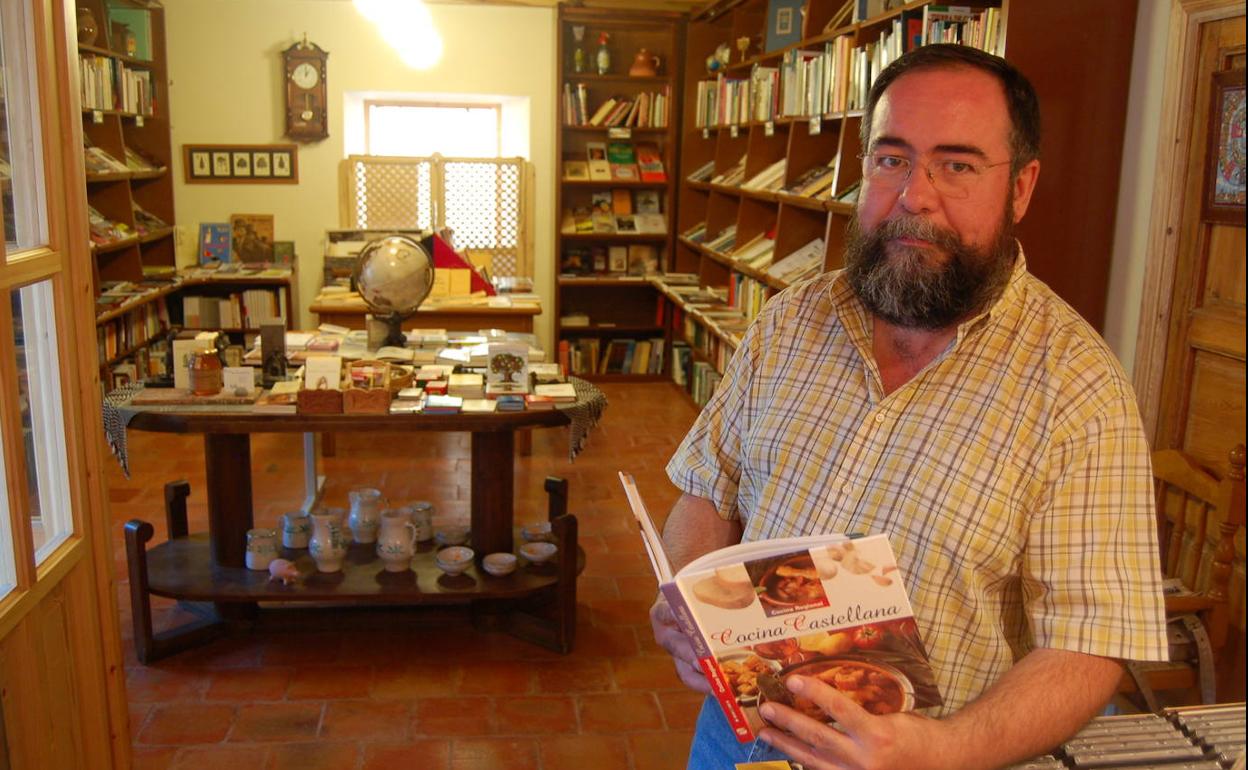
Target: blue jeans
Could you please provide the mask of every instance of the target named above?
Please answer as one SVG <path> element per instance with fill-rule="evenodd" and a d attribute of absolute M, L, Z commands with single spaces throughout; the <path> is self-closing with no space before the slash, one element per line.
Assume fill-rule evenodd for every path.
<path fill-rule="evenodd" d="M 750 743 L 740 743 L 732 732 L 717 702 L 709 696 L 704 701 L 696 725 L 687 770 L 733 770 L 736 763 L 751 761 L 788 760 L 787 756 L 761 741 Z"/>

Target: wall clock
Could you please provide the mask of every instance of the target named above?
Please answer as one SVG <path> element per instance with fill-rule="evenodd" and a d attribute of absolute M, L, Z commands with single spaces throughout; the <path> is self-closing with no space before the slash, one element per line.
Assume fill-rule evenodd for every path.
<path fill-rule="evenodd" d="M 319 141 L 328 137 L 326 67 L 328 54 L 316 45 L 308 42 L 305 35 L 304 41 L 293 44 L 282 52 L 283 62 L 286 136 L 301 142 Z"/>

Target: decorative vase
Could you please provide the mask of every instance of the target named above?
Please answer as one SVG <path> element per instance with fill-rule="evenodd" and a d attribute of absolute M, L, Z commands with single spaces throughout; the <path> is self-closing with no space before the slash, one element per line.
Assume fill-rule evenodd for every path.
<path fill-rule="evenodd" d="M 319 572 L 336 572 L 341 570 L 343 561 L 347 552 L 347 542 L 342 529 L 332 514 L 311 514 L 313 531 L 309 544 L 309 550 Z"/>
<path fill-rule="evenodd" d="M 301 511 L 296 511 L 284 514 L 281 518 L 282 542 L 283 546 L 289 549 L 304 549 L 309 547 L 311 531 L 311 523 L 307 514 Z"/>
<path fill-rule="evenodd" d="M 425 501 L 417 501 L 410 506 L 412 522 L 415 528 L 417 536 L 417 542 L 424 543 L 434 539 L 433 519 L 434 509 L 432 503 Z"/>
<path fill-rule="evenodd" d="M 78 44 L 83 45 L 93 45 L 98 37 L 99 29 L 95 18 L 91 10 L 85 7 L 79 7 L 77 10 L 77 36 Z"/>
<path fill-rule="evenodd" d="M 250 570 L 267 571 L 271 563 L 277 556 L 277 533 L 275 529 L 269 528 L 253 528 L 246 533 L 245 565 Z"/>
<path fill-rule="evenodd" d="M 417 530 L 406 510 L 387 510 L 382 514 L 376 549 L 378 556 L 382 561 L 386 572 L 401 572 L 409 570 L 417 542 Z"/>
<path fill-rule="evenodd" d="M 633 77 L 652 77 L 656 75 L 661 64 L 660 57 L 650 52 L 644 46 L 636 54 L 633 62 L 630 67 L 628 74 Z"/>
<path fill-rule="evenodd" d="M 380 490 L 373 488 L 361 487 L 349 491 L 350 509 L 347 522 L 355 542 L 363 544 L 370 544 L 376 542 L 378 529 L 381 521 L 381 515 L 384 504 Z"/>

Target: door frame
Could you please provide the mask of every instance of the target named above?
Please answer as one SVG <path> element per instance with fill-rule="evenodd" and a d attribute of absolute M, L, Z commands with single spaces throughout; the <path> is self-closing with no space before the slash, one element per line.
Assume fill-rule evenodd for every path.
<path fill-rule="evenodd" d="M 1132 381 L 1150 445 L 1156 445 L 1169 334 L 1173 309 L 1171 303 L 1182 235 L 1181 226 L 1184 207 L 1199 204 L 1186 199 L 1187 162 L 1191 149 L 1192 131 L 1204 131 L 1204 124 L 1194 117 L 1206 113 L 1195 104 L 1200 30 L 1203 24 L 1245 14 L 1243 0 L 1172 0 L 1164 69 L 1166 73 L 1161 104 L 1162 121 L 1157 144 L 1156 173 L 1151 204 L 1146 263 Z"/>

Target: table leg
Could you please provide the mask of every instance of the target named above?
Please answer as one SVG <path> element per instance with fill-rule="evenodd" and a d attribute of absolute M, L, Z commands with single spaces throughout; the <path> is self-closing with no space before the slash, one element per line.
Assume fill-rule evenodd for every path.
<path fill-rule="evenodd" d="M 250 449 L 250 434 L 226 434 L 206 433 L 204 437 L 210 542 L 213 561 L 219 565 L 231 567 L 245 567 L 246 533 L 253 525 Z"/>
<path fill-rule="evenodd" d="M 513 521 L 513 469 L 514 435 L 513 431 L 472 432 L 471 487 L 471 516 L 472 546 L 479 557 L 495 552 L 511 552 L 513 543 L 512 533 Z"/>

